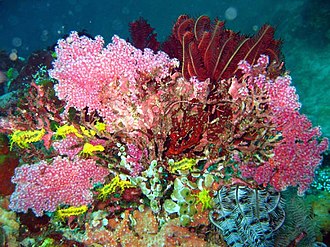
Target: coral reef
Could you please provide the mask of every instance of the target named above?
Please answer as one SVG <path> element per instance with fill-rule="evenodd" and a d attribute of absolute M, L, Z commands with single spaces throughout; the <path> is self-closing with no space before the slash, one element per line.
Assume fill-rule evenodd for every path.
<path fill-rule="evenodd" d="M 287 75 L 283 76 L 278 76 L 275 81 L 267 79 L 268 72 L 263 74 L 261 71 L 265 71 L 268 63 L 268 59 L 262 55 L 256 65 L 252 66 L 246 62 L 241 62 L 239 66 L 245 74 L 244 77 L 249 88 L 255 88 L 252 90 L 260 90 L 266 92 L 269 102 L 265 117 L 276 126 L 269 134 L 270 136 L 268 145 L 273 145 L 272 154 L 263 154 L 268 157 L 266 162 L 263 162 L 261 157 L 261 164 L 248 164 L 241 167 L 242 173 L 244 177 L 254 176 L 255 181 L 259 184 L 270 184 L 278 190 L 282 190 L 289 186 L 299 186 L 299 193 L 303 193 L 308 187 L 313 180 L 316 167 L 321 163 L 322 159 L 321 155 L 328 147 L 328 139 L 318 140 L 321 134 L 319 128 L 313 128 L 311 123 L 306 116 L 299 113 L 300 105 L 298 101 L 298 96 L 295 92 L 295 88 L 291 86 L 291 77 Z M 277 139 L 278 143 L 272 144 L 273 138 Z"/>
<path fill-rule="evenodd" d="M 112 246 L 275 246 L 284 221 L 305 223 L 287 206 L 285 215 L 281 192 L 295 186 L 299 195 L 303 195 L 312 183 L 315 171 L 321 162 L 323 153 L 328 147 L 328 139 L 322 138 L 319 126 L 314 128 L 308 118 L 300 113 L 300 104 L 290 76 L 285 70 L 279 41 L 274 39 L 274 27 L 264 25 L 256 36 L 249 37 L 224 28 L 224 22 L 204 16 L 194 19 L 182 14 L 178 19 L 168 40 L 162 44 L 156 40 L 154 29 L 142 18 L 130 24 L 133 45 L 115 35 L 106 47 L 101 36 L 92 37 L 82 33 L 74 32 L 59 41 L 52 56 L 48 51 L 30 59 L 28 67 L 15 77 L 16 83 L 27 73 L 30 82 L 18 88 L 16 94 L 19 98 L 0 109 L 0 132 L 9 136 L 9 145 L 6 139 L 0 146 L 2 153 L 18 153 L 20 164 L 13 173 L 13 166 L 0 164 L 2 170 L 11 169 L 9 175 L 16 187 L 10 198 L 9 209 L 20 213 L 21 229 L 18 240 L 22 246 L 72 245 Z M 302 229 L 297 226 L 285 243 L 293 245 L 306 242 L 314 243 L 315 229 Z M 2 211 L 14 220 L 16 216 L 13 212 Z M 288 223 L 282 229 L 291 229 Z M 35 65 L 40 58 L 43 64 Z M 50 58 L 54 64 L 50 69 Z"/>
<path fill-rule="evenodd" d="M 98 36 L 93 40 L 83 36 L 79 38 L 78 33 L 74 32 L 65 40 L 60 40 L 56 48 L 57 58 L 54 63 L 54 67 L 49 74 L 59 82 L 56 86 L 56 91 L 59 99 L 66 101 L 66 110 L 70 107 L 75 107 L 78 111 L 88 107 L 89 112 L 96 110 L 104 118 L 110 132 L 118 131 L 124 128 L 128 130 L 132 130 L 138 127 L 141 122 L 137 122 L 135 115 L 139 115 L 143 109 L 136 108 L 136 105 L 140 105 L 145 98 L 147 86 L 148 77 L 151 77 L 158 81 L 169 76 L 171 69 L 175 67 L 179 62 L 175 59 L 170 60 L 166 53 L 160 52 L 156 54 L 146 48 L 143 52 L 117 36 L 113 36 L 112 43 L 103 49 L 104 42 L 102 37 Z"/>

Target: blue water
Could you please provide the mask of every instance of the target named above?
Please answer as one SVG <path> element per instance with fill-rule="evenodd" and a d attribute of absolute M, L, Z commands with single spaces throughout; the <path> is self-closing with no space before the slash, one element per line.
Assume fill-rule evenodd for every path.
<path fill-rule="evenodd" d="M 288 1 L 282 0 L 274 2 L 261 0 L 255 1 L 205 1 L 201 0 L 189 1 L 185 0 L 181 1 L 105 1 L 75 0 L 59 1 L 17 0 L 15 1 L 0 1 L 0 14 L 1 18 L 0 27 L 1 35 L 0 40 L 1 48 L 8 49 L 17 49 L 21 55 L 25 55 L 34 50 L 52 44 L 64 34 L 74 30 L 85 30 L 94 35 L 99 34 L 109 39 L 114 33 L 126 38 L 128 34 L 128 23 L 142 16 L 150 22 L 156 29 L 160 39 L 165 39 L 171 30 L 172 24 L 181 13 L 196 16 L 203 14 L 222 19 L 227 19 L 227 27 L 245 33 L 254 33 L 256 29 L 266 22 L 278 27 L 279 34 L 294 30 L 300 24 L 304 1 L 298 0 Z M 20 39 L 22 44 L 16 44 L 14 39 Z"/>

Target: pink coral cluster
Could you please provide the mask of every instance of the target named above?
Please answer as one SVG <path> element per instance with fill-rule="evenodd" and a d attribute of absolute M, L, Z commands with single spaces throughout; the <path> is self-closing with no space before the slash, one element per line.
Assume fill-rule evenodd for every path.
<path fill-rule="evenodd" d="M 245 61 L 241 61 L 238 68 L 242 69 L 244 80 L 248 87 L 254 91 L 262 92 L 267 99 L 267 117 L 265 117 L 265 124 L 274 129 L 278 137 L 270 137 L 269 142 L 272 139 L 278 139 L 274 145 L 273 152 L 273 156 L 261 164 L 257 165 L 251 162 L 241 166 L 242 175 L 246 177 L 253 177 L 256 182 L 264 185 L 269 184 L 278 190 L 283 190 L 289 186 L 298 186 L 298 191 L 301 195 L 308 188 L 314 177 L 314 172 L 316 168 L 322 160 L 321 154 L 328 148 L 328 139 L 320 140 L 321 133 L 319 128 L 312 128 L 312 125 L 306 116 L 299 114 L 300 106 L 295 89 L 291 84 L 291 77 L 287 75 L 283 76 L 279 76 L 274 80 L 268 79 L 266 69 L 268 65 L 268 58 L 265 56 L 261 56 L 256 65 L 252 66 Z"/>
<path fill-rule="evenodd" d="M 141 110 L 136 107 L 138 103 L 145 100 L 143 97 L 148 89 L 146 83 L 151 80 L 158 82 L 162 79 L 170 76 L 171 68 L 178 67 L 178 61 L 175 59 L 170 59 L 167 54 L 160 52 L 156 54 L 150 49 L 139 50 L 117 36 L 114 36 L 111 43 L 104 48 L 104 41 L 102 37 L 96 36 L 94 40 L 85 36 L 79 37 L 78 32 L 72 32 L 70 36 L 65 40 L 60 40 L 56 49 L 57 57 L 54 63 L 54 69 L 50 71 L 50 75 L 59 82 L 55 89 L 59 98 L 66 101 L 66 108 L 75 107 L 78 111 L 88 107 L 89 113 L 96 110 L 107 122 L 109 131 L 113 132 L 122 126 L 132 129 L 139 126 L 137 120 Z"/>
<path fill-rule="evenodd" d="M 61 155 L 65 155 L 68 156 L 69 159 L 73 159 L 82 151 L 83 147 L 83 145 L 81 139 L 76 136 L 77 135 L 72 134 L 70 135 L 69 135 L 65 138 L 59 141 L 53 142 L 52 146 L 53 146 L 56 151 Z"/>
<path fill-rule="evenodd" d="M 142 159 L 145 157 L 147 157 L 148 153 L 146 149 L 142 150 L 139 149 L 136 145 L 132 144 L 127 144 L 127 157 L 126 162 L 129 162 L 131 167 L 132 167 L 131 171 L 131 175 L 135 176 L 139 174 L 142 170 L 143 172 L 144 167 L 142 163 Z"/>
<path fill-rule="evenodd" d="M 11 195 L 9 207 L 14 211 L 27 213 L 28 209 L 32 209 L 36 216 L 42 216 L 45 211 L 54 212 L 60 204 L 67 204 L 73 206 L 87 205 L 93 202 L 93 195 L 91 191 L 94 183 L 104 183 L 104 177 L 108 175 L 108 169 L 97 166 L 95 161 L 91 159 L 84 160 L 80 158 L 70 162 L 67 158 L 55 157 L 51 164 L 44 161 L 31 165 L 25 164 L 15 169 L 15 174 L 12 178 L 12 182 L 16 184 L 16 191 Z"/>

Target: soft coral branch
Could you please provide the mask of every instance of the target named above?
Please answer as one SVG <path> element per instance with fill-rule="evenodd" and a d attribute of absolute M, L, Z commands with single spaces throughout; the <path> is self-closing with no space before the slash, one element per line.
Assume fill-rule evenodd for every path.
<path fill-rule="evenodd" d="M 290 186 L 298 186 L 299 193 L 303 193 L 308 187 L 313 180 L 315 170 L 322 160 L 321 154 L 328 148 L 328 142 L 327 138 L 321 139 L 321 133 L 319 128 L 313 128 L 311 123 L 306 116 L 299 114 L 301 104 L 298 101 L 298 96 L 295 92 L 295 88 L 291 84 L 291 77 L 287 75 L 279 76 L 273 80 L 267 77 L 268 58 L 262 55 L 255 66 L 252 66 L 243 60 L 238 66 L 243 70 L 245 80 L 249 88 L 257 89 L 265 93 L 267 100 L 265 107 L 265 112 L 268 117 L 265 125 L 271 125 L 274 132 L 273 137 L 269 136 L 267 140 L 278 139 L 276 142 L 272 142 L 272 155 L 266 160 L 258 164 L 249 163 L 241 167 L 243 176 L 252 177 L 260 184 L 270 184 L 278 190 L 282 190 Z"/>

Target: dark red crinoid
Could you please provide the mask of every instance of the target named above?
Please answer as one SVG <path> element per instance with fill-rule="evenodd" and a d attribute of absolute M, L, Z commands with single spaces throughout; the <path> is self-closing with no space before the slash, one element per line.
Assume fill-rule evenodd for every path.
<path fill-rule="evenodd" d="M 280 41 L 274 39 L 274 35 L 275 29 L 269 25 L 262 26 L 258 33 L 253 36 L 242 35 L 224 27 L 224 22 L 216 19 L 212 22 L 208 16 L 203 15 L 196 19 L 191 18 L 187 15 L 180 15 L 173 27 L 172 33 L 164 43 L 160 44 L 157 40 L 153 28 L 142 18 L 130 23 L 130 32 L 132 40 L 132 44 L 139 49 L 150 48 L 155 51 L 160 50 L 164 51 L 171 57 L 177 58 L 181 63 L 182 69 L 182 73 L 187 80 L 194 75 L 201 81 L 210 78 L 211 82 L 215 82 L 235 76 L 240 77 L 240 73 L 237 69 L 237 64 L 242 60 L 246 60 L 249 64 L 253 65 L 261 54 L 268 55 L 274 68 L 280 68 L 282 57 L 280 51 Z"/>
<path fill-rule="evenodd" d="M 195 76 L 202 81 L 208 78 L 213 82 L 217 82 L 223 79 L 227 79 L 235 76 L 239 77 L 239 71 L 237 71 L 237 65 L 241 60 L 245 60 L 252 64 L 254 64 L 261 54 L 269 55 L 271 62 L 280 64 L 281 60 L 280 51 L 280 41 L 274 39 L 274 28 L 268 25 L 264 25 L 257 34 L 251 37 L 237 33 L 224 28 L 224 21 L 215 20 L 213 23 L 208 16 L 201 16 L 195 20 L 186 15 L 181 15 L 174 26 L 172 34 L 167 41 L 163 45 L 163 50 L 173 55 L 173 51 L 178 44 L 176 55 L 178 59 L 182 61 L 182 73 L 186 79 Z"/>
<path fill-rule="evenodd" d="M 145 19 L 141 18 L 139 18 L 139 19 L 129 24 L 129 29 L 131 36 L 131 42 L 135 47 L 143 50 L 145 48 L 149 48 L 155 51 L 159 50 L 160 44 L 156 38 L 157 34 L 155 33 L 154 32 L 154 28 L 151 27 Z"/>

